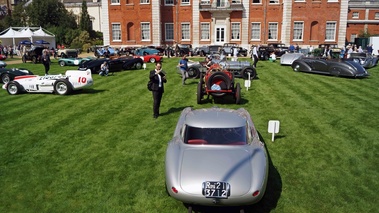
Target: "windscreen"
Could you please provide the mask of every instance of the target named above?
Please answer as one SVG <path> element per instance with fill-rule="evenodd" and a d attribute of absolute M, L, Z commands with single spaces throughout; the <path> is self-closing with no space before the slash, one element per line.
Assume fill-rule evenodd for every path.
<path fill-rule="evenodd" d="M 201 128 L 186 126 L 186 129 L 184 138 L 184 142 L 188 144 L 206 144 L 229 145 L 242 145 L 246 144 L 247 140 L 247 135 L 245 126 L 233 128 Z"/>

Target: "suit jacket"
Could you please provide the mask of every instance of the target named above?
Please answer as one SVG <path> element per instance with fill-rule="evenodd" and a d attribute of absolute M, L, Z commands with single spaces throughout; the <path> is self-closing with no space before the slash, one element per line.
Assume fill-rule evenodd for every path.
<path fill-rule="evenodd" d="M 152 91 L 158 91 L 159 89 L 159 79 L 158 75 L 157 75 L 155 70 L 151 70 L 153 71 L 150 71 L 150 76 L 149 76 L 151 81 L 153 82 L 152 87 Z M 162 94 L 164 91 L 164 83 L 168 82 L 167 81 L 165 77 L 164 79 L 165 75 L 163 71 L 158 74 L 161 76 L 162 84 Z"/>

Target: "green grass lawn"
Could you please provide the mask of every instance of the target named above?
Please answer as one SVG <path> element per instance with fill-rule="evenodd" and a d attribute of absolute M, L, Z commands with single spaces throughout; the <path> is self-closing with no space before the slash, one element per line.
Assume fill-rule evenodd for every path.
<path fill-rule="evenodd" d="M 270 172 L 266 194 L 261 202 L 247 208 L 249 212 L 375 212 L 379 201 L 379 169 L 377 165 L 379 157 L 379 66 L 369 69 L 370 77 L 366 79 L 352 79 L 293 72 L 291 67 L 265 61 L 258 61 L 259 80 L 253 80 L 251 89 L 242 88 L 242 103 L 237 105 L 224 101 L 210 102 L 200 105 L 196 104 L 196 90 L 198 80 L 192 79 L 187 80 L 188 85 L 182 86 L 180 77 L 176 72 L 178 57 L 164 60 L 163 68 L 167 73 L 167 82 L 161 106 L 162 116 L 154 120 L 152 114 L 152 96 L 146 87 L 149 71 L 154 66 L 148 63 L 148 69 L 118 72 L 108 77 L 93 76 L 94 86 L 68 96 L 48 94 L 24 94 L 11 96 L 4 90 L 0 90 L 0 212 L 122 212 L 151 213 L 186 212 L 186 207 L 180 202 L 168 196 L 165 191 L 164 160 L 167 143 L 171 138 L 179 115 L 184 107 L 205 108 L 215 106 L 236 109 L 242 107 L 249 111 L 270 155 Z M 273 142 L 267 130 L 269 120 L 281 121 L 280 131 Z M 44 73 L 43 64 L 22 64 L 8 65 L 8 67 L 25 67 L 40 75 Z M 50 73 L 56 74 L 75 67 L 58 67 L 57 60 L 53 60 Z M 206 208 L 201 212 L 230 212 L 230 210 Z M 236 80 L 244 85 L 243 79 Z"/>

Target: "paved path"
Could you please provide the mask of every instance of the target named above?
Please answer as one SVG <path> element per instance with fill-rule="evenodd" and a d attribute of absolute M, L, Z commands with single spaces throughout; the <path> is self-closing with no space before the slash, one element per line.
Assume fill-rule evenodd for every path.
<path fill-rule="evenodd" d="M 14 56 L 12 60 L 4 60 L 5 63 L 9 65 L 14 64 L 18 64 L 23 63 L 22 61 L 22 57 L 20 56 Z M 89 53 L 85 52 L 86 53 L 82 53 L 78 56 L 81 57 L 95 56 L 94 55 L 93 53 Z M 15 60 L 16 59 L 18 60 Z"/>

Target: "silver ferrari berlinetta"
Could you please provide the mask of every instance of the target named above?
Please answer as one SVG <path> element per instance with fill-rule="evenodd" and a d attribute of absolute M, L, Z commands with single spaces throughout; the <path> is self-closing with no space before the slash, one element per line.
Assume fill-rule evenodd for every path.
<path fill-rule="evenodd" d="M 170 196 L 186 204 L 191 212 L 192 205 L 209 206 L 244 206 L 256 203 L 261 200 L 265 192 L 267 182 L 268 170 L 268 158 L 265 144 L 261 141 L 248 111 L 242 108 L 237 110 L 220 108 L 216 107 L 211 108 L 195 110 L 189 107 L 183 110 L 178 121 L 172 140 L 168 144 L 166 152 L 165 165 L 166 187 Z"/>

